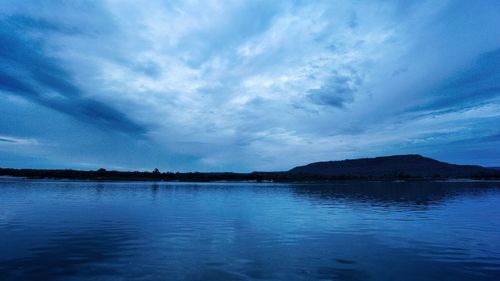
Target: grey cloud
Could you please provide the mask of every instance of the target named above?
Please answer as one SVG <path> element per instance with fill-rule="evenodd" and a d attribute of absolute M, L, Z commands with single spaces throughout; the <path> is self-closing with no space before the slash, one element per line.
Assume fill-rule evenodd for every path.
<path fill-rule="evenodd" d="M 350 18 L 348 22 L 348 26 L 352 29 L 356 29 L 357 28 L 359 24 L 357 16 L 357 14 L 353 12 L 353 14 L 352 12 Z"/>
<path fill-rule="evenodd" d="M 0 113 L 0 130 L 5 148 L 9 139 L 23 142 L 12 135 L 41 141 L 38 150 L 49 164 L 108 163 L 125 167 L 151 167 L 193 170 L 198 168 L 259 169 L 286 166 L 290 163 L 373 153 L 428 152 L 437 147 L 435 156 L 439 156 L 443 143 L 471 137 L 471 142 L 458 144 L 449 152 L 457 155 L 475 145 L 498 159 L 495 125 L 499 122 L 492 109 L 499 107 L 500 51 L 493 49 L 498 48 L 498 12 L 491 8 L 494 3 L 454 3 L 455 9 L 420 1 L 395 3 L 341 2 L 286 2 L 254 1 L 215 6 L 169 2 L 128 3 L 77 1 L 27 1 L 0 5 Z M 17 165 L 40 163 L 22 157 L 22 149 L 3 151 Z M 457 72 L 458 68 L 482 51 L 484 55 L 474 64 Z M 467 111 L 468 116 L 458 118 L 465 108 L 475 109 L 479 104 L 485 107 Z M 248 48 L 255 55 L 242 56 L 240 50 Z M 133 120 L 147 120 L 148 128 Z M 451 128 L 452 132 L 442 136 L 437 134 Z M 489 135 L 492 143 L 479 138 Z M 399 142 L 407 146 L 397 148 Z"/>
<path fill-rule="evenodd" d="M 500 47 L 492 51 L 484 53 L 477 58 L 477 60 L 467 67 L 457 72 L 451 77 L 443 82 L 437 89 L 432 92 L 432 99 L 424 104 L 412 108 L 413 111 L 426 110 L 441 110 L 453 108 L 458 108 L 469 107 L 483 103 L 494 98 L 500 97 Z"/>
<path fill-rule="evenodd" d="M 312 89 L 308 91 L 307 97 L 314 103 L 319 105 L 323 105 L 335 107 L 344 107 L 346 103 L 351 102 L 361 83 L 361 79 L 356 72 L 352 72 L 350 76 L 334 73 L 319 89 Z"/>
<path fill-rule="evenodd" d="M 26 16 L 24 15 L 16 14 L 7 17 L 4 21 L 6 21 L 3 23 L 14 28 L 26 31 L 32 31 L 53 32 L 66 34 L 71 35 L 82 34 L 83 30 L 75 26 L 60 25 L 42 18 L 35 18 Z"/>
<path fill-rule="evenodd" d="M 133 70 L 137 71 L 146 75 L 152 78 L 157 78 L 159 77 L 161 73 L 161 69 L 158 64 L 155 63 L 151 61 L 147 61 L 147 62 L 138 63 L 134 64 L 131 66 Z"/>
<path fill-rule="evenodd" d="M 1 138 L 0 137 L 0 142 L 15 143 L 17 142 L 11 139 Z"/>
<path fill-rule="evenodd" d="M 27 24 L 34 29 L 39 22 L 35 20 L 31 21 L 24 17 L 10 17 L 0 22 L 0 66 L 0 90 L 5 91 L 43 105 L 52 109 L 68 115 L 80 121 L 99 127 L 116 131 L 140 135 L 145 133 L 146 129 L 129 118 L 124 114 L 111 106 L 86 97 L 77 85 L 73 83 L 71 74 L 67 72 L 58 60 L 45 54 L 42 41 L 38 39 L 27 36 L 23 33 Z M 46 29 L 57 30 L 55 24 L 42 22 L 39 32 L 43 32 Z M 59 95 L 48 94 L 54 92 Z M 20 34 L 25 35 L 23 38 Z"/>

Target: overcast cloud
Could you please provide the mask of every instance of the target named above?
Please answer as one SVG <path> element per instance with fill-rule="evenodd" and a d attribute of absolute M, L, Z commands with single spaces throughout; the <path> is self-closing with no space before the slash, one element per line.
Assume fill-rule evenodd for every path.
<path fill-rule="evenodd" d="M 141 169 L 219 171 L 281 170 L 309 162 L 405 153 L 418 153 L 449 162 L 500 166 L 500 3 L 496 1 L 149 1 L 1 1 L 0 9 L 0 166 L 8 167 Z"/>

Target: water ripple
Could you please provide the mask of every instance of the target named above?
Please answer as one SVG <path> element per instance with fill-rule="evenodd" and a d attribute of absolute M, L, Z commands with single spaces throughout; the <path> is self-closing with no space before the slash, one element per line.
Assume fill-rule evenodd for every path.
<path fill-rule="evenodd" d="M 500 185 L 492 183 L 355 183 L 325 185 L 247 184 L 216 184 L 114 183 L 22 181 L 8 180 L 0 183 L 0 281 L 19 280 L 439 280 L 445 277 L 449 280 L 497 280 L 500 274 Z"/>

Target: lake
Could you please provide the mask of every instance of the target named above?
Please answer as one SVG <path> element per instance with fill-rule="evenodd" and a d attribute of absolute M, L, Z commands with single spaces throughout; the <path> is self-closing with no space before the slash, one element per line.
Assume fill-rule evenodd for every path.
<path fill-rule="evenodd" d="M 500 182 L 358 182 L 326 184 L 189 183 L 29 181 L 25 180 L 0 179 L 0 280 L 107 280 L 358 280 L 500 280 Z"/>

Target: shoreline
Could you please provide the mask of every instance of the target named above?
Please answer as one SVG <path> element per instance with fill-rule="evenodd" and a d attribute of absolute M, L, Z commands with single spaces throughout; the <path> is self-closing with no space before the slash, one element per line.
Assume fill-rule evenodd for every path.
<path fill-rule="evenodd" d="M 52 182 L 74 182 L 119 183 L 165 183 L 200 184 L 204 183 L 219 184 L 257 184 L 261 185 L 272 184 L 324 184 L 347 183 L 363 182 L 368 183 L 372 182 L 377 183 L 385 182 L 390 183 L 430 182 L 451 183 L 465 183 L 496 182 L 500 182 L 500 179 L 484 179 L 462 178 L 434 179 L 428 178 L 396 179 L 359 179 L 361 178 L 353 179 L 325 180 L 311 181 L 270 181 L 266 180 L 262 181 L 252 180 L 235 180 L 193 181 L 187 180 L 183 181 L 179 180 L 168 180 L 146 179 L 82 179 L 60 178 L 53 178 L 49 177 L 41 178 L 32 178 L 24 176 L 12 176 L 0 175 L 0 181 L 6 181 L 10 180 L 19 181 L 29 181 Z"/>

